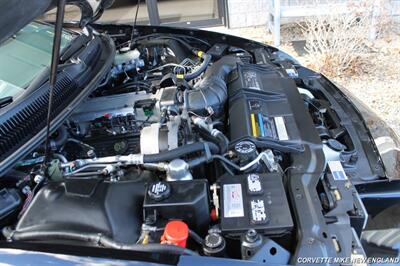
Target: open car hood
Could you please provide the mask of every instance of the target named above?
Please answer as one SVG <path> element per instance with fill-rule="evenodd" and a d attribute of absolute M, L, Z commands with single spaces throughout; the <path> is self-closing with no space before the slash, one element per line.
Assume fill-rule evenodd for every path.
<path fill-rule="evenodd" d="M 57 0 L 15 0 L 11 1 L 7 0 L 0 0 L 0 44 L 2 43 L 26 25 L 56 6 L 58 2 Z M 113 4 L 114 0 L 97 0 L 91 4 L 86 0 L 67 0 L 66 3 L 70 5 L 77 5 L 81 10 L 82 15 L 79 24 L 82 27 L 98 19 L 106 8 L 110 7 Z"/>
<path fill-rule="evenodd" d="M 0 0 L 0 6 L 2 7 L 0 10 L 0 44 L 2 43 L 25 26 L 36 18 L 50 9 L 56 5 L 57 1 L 55 0 L 15 0 L 11 1 L 7 0 Z"/>

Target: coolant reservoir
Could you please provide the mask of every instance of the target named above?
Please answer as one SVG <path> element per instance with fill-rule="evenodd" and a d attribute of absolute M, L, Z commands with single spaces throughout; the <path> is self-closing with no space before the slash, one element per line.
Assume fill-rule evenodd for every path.
<path fill-rule="evenodd" d="M 114 65 L 119 65 L 134 60 L 139 60 L 140 54 L 140 52 L 136 49 L 132 50 L 131 50 L 124 52 L 125 51 L 116 54 L 114 60 Z"/>
<path fill-rule="evenodd" d="M 182 222 L 184 221 L 174 220 L 176 221 L 172 221 L 168 222 L 166 226 L 163 234 L 161 237 L 161 244 L 167 244 L 180 246 L 184 248 L 186 247 L 186 243 L 189 235 L 189 229 L 186 223 Z"/>

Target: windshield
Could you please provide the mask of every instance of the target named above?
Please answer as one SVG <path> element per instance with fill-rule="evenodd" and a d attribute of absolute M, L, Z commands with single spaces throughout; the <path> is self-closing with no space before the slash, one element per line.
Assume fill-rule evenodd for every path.
<path fill-rule="evenodd" d="M 22 29 L 15 35 L 0 46 L 0 99 L 8 96 L 15 97 L 21 94 L 34 78 L 38 76 L 45 68 L 50 66 L 52 51 L 54 32 L 54 27 L 51 25 L 34 22 L 29 24 Z M 64 31 L 61 38 L 61 50 L 74 38 L 73 33 Z"/>

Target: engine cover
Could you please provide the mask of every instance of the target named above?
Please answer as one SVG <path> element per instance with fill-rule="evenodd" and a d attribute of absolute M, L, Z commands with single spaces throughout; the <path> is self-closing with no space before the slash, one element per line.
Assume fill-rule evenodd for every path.
<path fill-rule="evenodd" d="M 296 123 L 294 113 L 297 108 L 293 100 L 297 97 L 301 97 L 297 89 L 296 83 L 283 72 L 275 67 L 267 65 L 265 66 L 245 64 L 239 64 L 237 68 L 231 75 L 228 87 L 229 95 L 230 138 L 232 142 L 247 137 L 263 137 L 278 141 L 299 140 L 299 132 Z M 305 109 L 301 106 L 303 111 Z"/>
<path fill-rule="evenodd" d="M 144 184 L 133 182 L 122 182 L 114 183 L 89 180 L 79 180 L 59 183 L 59 182 L 50 183 L 39 191 L 34 200 L 17 224 L 16 231 L 45 231 L 69 230 L 84 233 L 101 233 L 123 243 L 135 243 L 139 236 L 142 219 L 142 206 L 144 194 Z"/>

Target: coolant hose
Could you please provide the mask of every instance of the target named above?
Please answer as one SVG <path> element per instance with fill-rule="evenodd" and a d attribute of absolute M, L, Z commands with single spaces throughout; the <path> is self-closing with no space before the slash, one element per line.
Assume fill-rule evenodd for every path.
<path fill-rule="evenodd" d="M 74 231 L 66 231 L 62 230 L 52 231 L 14 231 L 7 227 L 4 227 L 2 233 L 10 241 L 26 241 L 59 239 L 62 240 L 72 240 L 88 242 L 108 248 L 118 249 L 142 252 L 152 252 L 182 255 L 192 255 L 196 257 L 197 253 L 191 250 L 174 245 L 156 244 L 149 244 L 145 245 L 135 244 L 127 244 L 121 243 L 99 233 L 85 233 Z"/>
<path fill-rule="evenodd" d="M 187 81 L 189 81 L 201 75 L 207 68 L 211 60 L 211 55 L 202 52 L 198 52 L 203 61 L 202 62 L 200 66 L 194 71 L 186 74 L 184 75 L 184 79 Z"/>
<path fill-rule="evenodd" d="M 68 132 L 66 127 L 64 126 L 62 126 L 57 129 L 57 136 L 54 138 L 50 139 L 50 145 L 51 149 L 56 150 L 63 146 L 67 141 L 68 137 Z M 40 147 L 40 148 L 44 150 L 45 149 L 44 145 Z"/>
<path fill-rule="evenodd" d="M 181 146 L 172 150 L 167 151 L 157 154 L 147 154 L 143 155 L 143 163 L 153 163 L 169 161 L 195 152 L 204 151 L 209 150 L 211 154 L 218 154 L 219 152 L 219 147 L 215 144 L 211 142 L 198 142 L 194 143 Z"/>
<path fill-rule="evenodd" d="M 218 130 L 214 130 L 211 132 L 208 130 L 200 126 L 197 126 L 196 129 L 201 135 L 205 140 L 212 142 L 219 146 L 220 150 L 220 153 L 224 153 L 227 152 L 229 145 L 229 141 L 225 135 L 221 132 Z"/>
<path fill-rule="evenodd" d="M 188 111 L 191 111 L 201 115 L 208 115 L 205 111 L 207 108 L 211 107 L 214 112 L 218 113 L 222 112 L 225 103 L 227 99 L 227 88 L 226 81 L 229 73 L 237 67 L 237 63 L 241 62 L 239 58 L 235 56 L 229 55 L 223 57 L 217 61 L 211 66 L 207 68 L 203 79 L 196 83 L 193 90 L 188 91 L 187 96 L 187 104 L 186 104 Z"/>
<path fill-rule="evenodd" d="M 58 148 L 59 148 L 63 145 L 64 145 L 67 140 L 68 136 L 67 128 L 65 126 L 61 126 L 58 131 L 58 135 L 56 139 L 53 140 L 53 145 Z"/>

